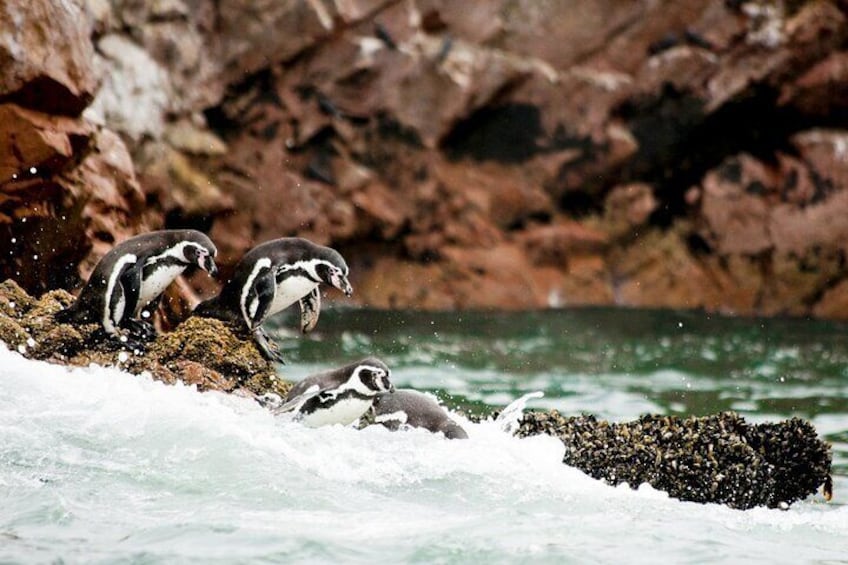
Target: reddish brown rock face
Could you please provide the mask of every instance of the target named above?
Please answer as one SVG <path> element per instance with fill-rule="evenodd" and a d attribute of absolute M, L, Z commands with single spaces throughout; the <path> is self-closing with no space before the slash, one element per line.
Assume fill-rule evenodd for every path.
<path fill-rule="evenodd" d="M 690 307 L 741 313 L 786 313 L 848 318 L 845 249 L 848 233 L 848 142 L 845 8 L 840 2 L 567 2 L 488 0 L 467 5 L 439 0 L 327 2 L 215 2 L 203 0 L 119 4 L 9 0 L 0 11 L 0 22 L 21 22 L 0 42 L 0 233 L 15 244 L 0 243 L 0 274 L 20 277 L 29 291 L 73 284 L 112 242 L 147 228 L 191 226 L 207 230 L 218 245 L 224 274 L 252 245 L 268 239 L 297 234 L 340 249 L 351 264 L 356 301 L 382 307 L 445 308 L 530 308 L 582 304 Z M 64 269 L 33 268 L 28 258 L 37 254 Z M 194 291 L 214 292 L 207 281 L 198 279 Z"/>

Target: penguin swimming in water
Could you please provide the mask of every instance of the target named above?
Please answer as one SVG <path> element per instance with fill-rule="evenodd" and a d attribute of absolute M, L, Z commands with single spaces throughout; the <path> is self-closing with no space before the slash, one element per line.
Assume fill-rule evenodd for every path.
<path fill-rule="evenodd" d="M 152 324 L 140 319 L 141 311 L 159 296 L 171 282 L 189 266 L 197 266 L 213 276 L 218 272 L 214 260 L 218 250 L 207 235 L 195 230 L 160 230 L 139 235 L 126 240 L 115 246 L 100 259 L 75 302 L 66 309 L 56 313 L 55 320 L 61 323 L 81 324 L 98 323 L 107 335 L 120 338 L 124 341 L 132 340 L 132 345 L 141 346 L 137 341 L 150 341 L 156 334 Z"/>
<path fill-rule="evenodd" d="M 316 326 L 320 312 L 320 284 L 325 282 L 349 296 L 354 292 L 348 280 L 349 269 L 341 255 L 332 248 L 321 246 L 302 238 L 280 238 L 258 245 L 245 254 L 236 266 L 233 276 L 224 286 L 219 295 L 203 302 L 196 308 L 193 314 L 218 319 L 245 327 L 253 336 L 258 348 L 267 359 L 283 363 L 283 359 L 276 345 L 270 340 L 262 327 L 262 323 L 269 317 L 299 301 L 301 313 L 301 331 L 306 334 Z"/>
<path fill-rule="evenodd" d="M 446 410 L 434 399 L 430 395 L 410 389 L 400 389 L 395 391 L 379 394 L 374 400 L 373 406 L 374 422 L 381 424 L 391 430 L 397 430 L 405 426 L 419 428 L 424 428 L 435 433 L 441 432 L 449 439 L 468 439 L 466 431 L 450 418 Z"/>
<path fill-rule="evenodd" d="M 313 375 L 295 384 L 288 393 L 282 405 L 274 410 L 275 414 L 295 412 L 295 419 L 310 427 L 316 427 L 335 424 L 348 425 L 358 421 L 372 405 L 374 399 L 378 394 L 395 390 L 390 380 L 390 370 L 380 359 L 370 357 L 342 367 Z"/>

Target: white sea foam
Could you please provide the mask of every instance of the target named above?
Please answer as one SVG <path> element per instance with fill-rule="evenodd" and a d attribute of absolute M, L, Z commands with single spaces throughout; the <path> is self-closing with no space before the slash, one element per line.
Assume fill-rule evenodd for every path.
<path fill-rule="evenodd" d="M 520 559 L 619 562 L 762 560 L 793 563 L 842 558 L 848 553 L 848 507 L 807 500 L 787 512 L 759 509 L 746 512 L 676 501 L 650 488 L 609 487 L 561 464 L 563 445 L 549 436 L 518 440 L 502 432 L 498 422 L 462 423 L 471 438 L 451 441 L 421 430 L 393 433 L 377 426 L 360 431 L 339 426 L 315 429 L 281 421 L 251 400 L 215 393 L 199 393 L 187 386 L 169 386 L 113 369 L 95 367 L 71 369 L 30 361 L 0 346 L 0 562 L 143 560 L 147 562 L 318 561 L 515 561 Z"/>

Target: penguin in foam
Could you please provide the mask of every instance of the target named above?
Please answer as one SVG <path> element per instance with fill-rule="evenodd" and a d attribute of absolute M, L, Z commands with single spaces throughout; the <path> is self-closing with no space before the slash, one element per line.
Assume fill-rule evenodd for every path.
<path fill-rule="evenodd" d="M 403 429 L 404 427 L 423 428 L 435 433 L 443 433 L 447 439 L 467 439 L 468 435 L 464 429 L 450 418 L 446 410 L 430 395 L 410 389 L 399 389 L 392 392 L 382 393 L 376 397 L 373 404 L 374 422 L 380 424 L 391 430 Z"/>
<path fill-rule="evenodd" d="M 345 366 L 310 376 L 295 384 L 288 393 L 282 405 L 272 410 L 276 414 L 290 412 L 294 414 L 294 419 L 310 427 L 316 427 L 335 424 L 348 425 L 355 423 L 370 409 L 377 394 L 395 390 L 390 379 L 390 370 L 381 360 L 374 357 L 369 357 Z"/>

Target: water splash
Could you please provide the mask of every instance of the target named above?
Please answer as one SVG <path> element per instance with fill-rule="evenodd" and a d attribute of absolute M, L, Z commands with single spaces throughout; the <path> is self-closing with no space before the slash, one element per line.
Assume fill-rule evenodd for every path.
<path fill-rule="evenodd" d="M 513 401 L 503 409 L 496 419 L 496 422 L 504 432 L 510 435 L 514 435 L 519 430 L 521 420 L 528 401 L 544 397 L 544 393 L 540 391 L 536 391 L 524 395 Z"/>

